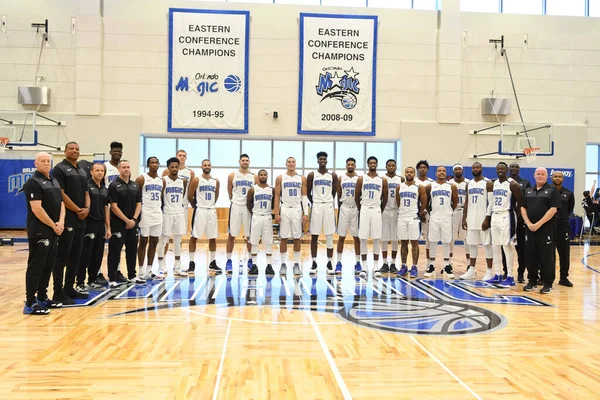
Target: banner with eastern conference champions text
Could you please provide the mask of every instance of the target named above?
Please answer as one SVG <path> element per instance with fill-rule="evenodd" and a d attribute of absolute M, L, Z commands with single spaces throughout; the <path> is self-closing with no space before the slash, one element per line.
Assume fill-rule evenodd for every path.
<path fill-rule="evenodd" d="M 312 14 L 300 13 L 300 65 L 298 133 L 305 134 L 370 135 L 375 135 L 376 69 L 377 16 Z"/>
<path fill-rule="evenodd" d="M 172 7 L 169 11 L 169 55 L 168 132 L 211 132 L 248 133 L 248 67 L 249 11 L 177 9 Z"/>

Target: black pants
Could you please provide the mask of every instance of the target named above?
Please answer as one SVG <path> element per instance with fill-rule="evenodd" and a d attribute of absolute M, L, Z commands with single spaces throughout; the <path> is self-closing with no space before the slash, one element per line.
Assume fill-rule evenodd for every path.
<path fill-rule="evenodd" d="M 523 218 L 517 218 L 516 232 L 517 240 L 517 245 L 516 247 L 518 263 L 518 274 L 524 274 L 527 267 L 527 254 L 525 238 L 525 234 L 527 229 L 524 222 Z"/>
<path fill-rule="evenodd" d="M 527 261 L 528 265 L 528 276 L 529 284 L 536 285 L 538 276 L 538 269 L 541 267 L 540 273 L 543 279 L 544 285 L 552 286 L 555 279 L 555 269 L 556 257 L 555 253 L 556 225 L 550 222 L 548 222 L 535 232 L 531 232 L 530 230 L 526 229 L 526 238 L 527 244 L 526 248 L 528 253 Z"/>
<path fill-rule="evenodd" d="M 565 279 L 569 276 L 570 258 L 570 225 L 560 224 L 557 226 L 556 241 L 556 248 L 558 252 L 560 265 L 560 278 Z"/>
<path fill-rule="evenodd" d="M 50 238 L 29 239 L 29 254 L 26 273 L 26 299 L 29 306 L 35 302 L 36 296 L 41 300 L 48 299 L 47 290 L 52 272 L 56 261 L 57 247 L 57 235 Z"/>
<path fill-rule="evenodd" d="M 58 240 L 58 246 L 56 260 L 53 271 L 53 279 L 54 295 L 58 298 L 64 294 L 63 291 L 69 291 L 74 286 L 81 257 L 85 225 L 76 228 L 66 227 Z M 64 278 L 64 286 L 63 283 L 63 276 Z M 66 265 L 66 274 L 65 272 Z"/>
<path fill-rule="evenodd" d="M 127 229 L 124 227 L 116 227 L 117 230 L 111 226 L 112 235 L 109 241 L 108 258 L 108 270 L 109 280 L 115 280 L 117 271 L 118 271 L 122 248 L 125 244 L 126 259 L 128 278 L 131 279 L 136 276 L 136 263 L 138 240 L 138 228 L 137 225 L 131 229 Z"/>
<path fill-rule="evenodd" d="M 77 274 L 77 284 L 82 286 L 85 282 L 86 270 L 88 274 L 88 284 L 93 283 L 96 279 L 102 263 L 104 250 L 105 241 L 104 236 L 106 232 L 105 226 L 105 222 L 96 220 L 88 219 L 86 222 L 86 228 L 83 243 L 83 248 L 81 258 L 80 267 Z"/>

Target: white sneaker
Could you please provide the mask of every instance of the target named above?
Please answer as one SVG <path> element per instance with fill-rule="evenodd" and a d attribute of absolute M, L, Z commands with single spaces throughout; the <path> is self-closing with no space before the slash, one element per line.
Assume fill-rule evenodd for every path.
<path fill-rule="evenodd" d="M 183 270 L 184 268 L 180 260 L 175 260 L 174 266 L 174 270 Z"/>
<path fill-rule="evenodd" d="M 495 274 L 493 273 L 493 269 L 487 269 L 485 274 L 481 281 L 485 281 L 490 280 L 493 278 L 494 278 Z"/>
<path fill-rule="evenodd" d="M 430 264 L 425 272 L 423 276 L 427 278 L 434 277 L 435 277 L 436 274 L 434 265 Z"/>
<path fill-rule="evenodd" d="M 459 277 L 460 280 L 475 280 L 476 278 L 476 271 L 475 267 L 473 267 L 469 266 L 466 272 L 460 276 Z"/>
<path fill-rule="evenodd" d="M 177 269 L 175 269 L 174 273 L 176 276 L 187 277 L 188 275 L 187 271 L 181 268 Z"/>
<path fill-rule="evenodd" d="M 158 273 L 155 275 L 153 279 L 158 280 L 164 280 L 166 275 L 164 270 L 160 269 L 159 269 Z"/>
<path fill-rule="evenodd" d="M 155 279 L 152 273 L 148 271 L 141 275 L 140 274 L 140 279 L 147 281 Z"/>

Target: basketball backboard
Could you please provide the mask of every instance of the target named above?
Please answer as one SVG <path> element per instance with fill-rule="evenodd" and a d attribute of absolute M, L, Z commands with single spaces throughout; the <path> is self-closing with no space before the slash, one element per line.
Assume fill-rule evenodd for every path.
<path fill-rule="evenodd" d="M 533 148 L 537 150 L 536 156 L 554 156 L 553 123 L 524 123 L 512 122 L 510 123 L 499 123 L 468 132 L 473 136 L 476 153 L 470 154 L 470 158 L 496 158 L 500 159 L 515 158 L 522 158 L 526 156 L 525 149 Z"/>
<path fill-rule="evenodd" d="M 0 137 L 8 137 L 9 141 L 8 146 L 36 146 L 38 143 L 38 137 L 36 129 L 37 115 L 35 111 L 0 111 Z"/>

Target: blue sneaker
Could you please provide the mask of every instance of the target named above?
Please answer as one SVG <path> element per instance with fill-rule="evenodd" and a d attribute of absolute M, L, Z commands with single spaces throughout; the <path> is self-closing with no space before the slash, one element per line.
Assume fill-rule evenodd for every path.
<path fill-rule="evenodd" d="M 342 266 L 341 262 L 338 261 L 336 264 L 335 270 L 335 274 L 341 274 L 342 272 Z"/>
<path fill-rule="evenodd" d="M 514 277 L 510 276 L 508 276 L 508 277 L 498 284 L 496 285 L 503 288 L 507 288 L 513 286 L 517 285 L 516 284 L 514 280 Z"/>
<path fill-rule="evenodd" d="M 24 306 L 23 313 L 23 314 L 30 315 L 47 315 L 51 312 L 47 308 L 43 306 L 38 302 L 36 301 L 30 306 L 27 305 L 27 301 Z"/>
<path fill-rule="evenodd" d="M 407 266 L 403 264 L 401 267 L 401 268 L 397 274 L 398 277 L 406 277 L 404 276 L 408 275 L 408 268 Z"/>
<path fill-rule="evenodd" d="M 253 261 L 251 257 L 249 260 L 248 258 L 247 265 L 248 270 L 252 269 L 253 265 Z"/>
<path fill-rule="evenodd" d="M 502 274 L 495 274 L 491 279 L 484 281 L 487 283 L 497 285 L 495 284 L 500 284 L 504 280 Z"/>
<path fill-rule="evenodd" d="M 354 265 L 355 274 L 359 274 L 362 270 L 362 267 L 360 262 L 356 262 L 355 267 Z"/>
<path fill-rule="evenodd" d="M 232 260 L 230 259 L 228 259 L 226 263 L 225 270 L 227 275 L 232 273 Z"/>
<path fill-rule="evenodd" d="M 415 266 L 413 265 L 410 270 L 410 278 L 417 278 L 418 274 L 418 271 L 417 266 Z"/>

